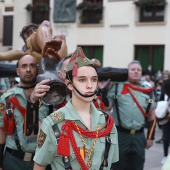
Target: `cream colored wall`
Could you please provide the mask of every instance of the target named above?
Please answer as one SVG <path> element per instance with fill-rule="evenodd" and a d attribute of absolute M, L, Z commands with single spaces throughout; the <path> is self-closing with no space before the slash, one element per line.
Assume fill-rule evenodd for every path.
<path fill-rule="evenodd" d="M 20 38 L 20 33 L 23 27 L 31 22 L 30 13 L 25 9 L 26 5 L 32 2 L 31 0 L 15 0 L 14 7 L 14 14 L 15 12 L 14 16 L 13 29 L 14 27 L 13 32 L 13 49 L 21 49 L 24 43 L 21 37 Z"/>
<path fill-rule="evenodd" d="M 4 2 L 0 2 L 0 42 L 4 41 L 3 40 L 3 17 L 7 15 L 13 15 L 13 12 L 6 12 L 5 13 L 4 8 L 9 6 L 13 6 L 13 2 L 15 1 L 11 0 L 5 0 Z M 3 49 L 6 49 L 6 47 L 3 47 Z"/>
<path fill-rule="evenodd" d="M 78 40 L 82 37 L 77 35 L 79 35 L 78 33 L 79 29 L 77 27 L 77 23 L 61 23 L 57 24 L 52 22 L 53 20 L 53 16 L 54 8 L 53 10 L 54 3 L 53 5 L 54 1 L 50 1 L 51 11 L 51 17 L 50 17 L 52 25 L 53 31 L 53 35 L 62 34 L 64 34 L 65 35 L 67 40 L 68 50 L 69 53 L 74 52 L 74 50 L 77 48 L 75 47 L 79 44 Z M 77 0 L 76 3 L 79 4 L 77 3 L 81 2 L 81 0 Z M 79 17 L 77 16 L 76 16 L 77 18 Z M 85 40 L 84 37 L 83 39 Z"/>
<path fill-rule="evenodd" d="M 120 1 L 112 1 L 104 0 L 104 23 L 103 27 L 79 27 L 77 23 L 78 21 L 78 12 L 77 15 L 77 22 L 70 24 L 53 24 L 53 0 L 50 1 L 51 11 L 51 20 L 53 31 L 53 35 L 63 33 L 67 36 L 68 51 L 73 52 L 77 45 L 104 45 L 104 66 L 121 67 L 126 67 L 129 62 L 134 59 L 134 45 L 142 45 L 146 44 L 151 45 L 165 45 L 165 60 L 164 65 L 165 69 L 170 69 L 169 65 L 170 61 L 170 27 L 170 0 L 168 0 L 166 18 L 167 22 L 162 24 L 148 25 L 142 25 L 136 24 L 137 18 L 137 9 L 132 0 Z M 13 44 L 13 48 L 16 49 L 20 48 L 23 44 L 21 38 L 19 38 L 19 33 L 24 25 L 30 22 L 30 16 L 28 12 L 23 8 L 32 0 L 15 0 L 14 33 Z M 77 0 L 77 4 L 82 1 L 81 0 Z"/>

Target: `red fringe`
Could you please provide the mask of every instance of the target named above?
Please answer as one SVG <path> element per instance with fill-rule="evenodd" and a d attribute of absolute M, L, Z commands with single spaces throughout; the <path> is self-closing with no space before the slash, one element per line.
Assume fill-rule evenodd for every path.
<path fill-rule="evenodd" d="M 70 156 L 70 150 L 69 139 L 68 135 L 66 135 L 62 133 L 60 136 L 57 148 L 58 148 L 57 151 L 58 156 L 59 155 L 66 156 Z"/>

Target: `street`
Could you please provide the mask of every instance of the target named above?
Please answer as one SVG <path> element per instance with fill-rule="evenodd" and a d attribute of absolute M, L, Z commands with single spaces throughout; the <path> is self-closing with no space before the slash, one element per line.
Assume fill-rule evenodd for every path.
<path fill-rule="evenodd" d="M 161 170 L 162 164 L 161 166 L 161 161 L 163 157 L 163 144 L 159 144 L 155 143 L 155 141 L 159 140 L 160 139 L 162 135 L 162 131 L 157 127 L 156 129 L 154 144 L 149 150 L 146 150 L 146 159 L 145 163 L 144 170 Z"/>

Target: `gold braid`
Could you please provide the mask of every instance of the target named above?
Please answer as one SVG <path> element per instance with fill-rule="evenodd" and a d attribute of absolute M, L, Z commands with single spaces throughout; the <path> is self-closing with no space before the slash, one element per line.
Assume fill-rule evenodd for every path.
<path fill-rule="evenodd" d="M 84 144 L 85 150 L 88 156 L 87 166 L 90 167 L 91 167 L 92 163 L 91 160 L 92 152 L 94 151 L 94 147 L 98 138 L 98 134 L 100 127 L 97 127 L 96 132 L 96 137 L 93 142 L 91 147 L 88 151 L 87 144 L 85 142 L 84 138 L 81 133 L 80 130 L 75 121 L 74 122 L 75 124 L 78 132 L 81 138 L 82 143 Z"/>

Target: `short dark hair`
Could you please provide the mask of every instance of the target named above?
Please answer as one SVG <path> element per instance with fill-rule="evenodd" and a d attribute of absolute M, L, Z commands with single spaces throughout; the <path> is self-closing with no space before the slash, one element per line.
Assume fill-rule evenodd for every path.
<path fill-rule="evenodd" d="M 23 27 L 20 33 L 20 35 L 24 41 L 24 33 L 26 33 L 29 28 L 33 27 L 34 28 L 38 28 L 38 25 L 33 23 L 31 23 Z"/>
<path fill-rule="evenodd" d="M 18 68 L 19 64 L 19 59 L 16 64 L 16 68 Z"/>
<path fill-rule="evenodd" d="M 67 72 L 66 73 L 66 79 L 70 80 L 72 83 L 73 79 L 72 70 L 71 70 Z M 96 67 L 92 64 L 88 65 L 87 66 L 94 68 L 96 71 L 97 73 L 97 71 Z"/>
<path fill-rule="evenodd" d="M 70 53 L 64 57 L 59 63 L 58 70 L 61 70 L 62 68 L 62 66 L 65 60 L 67 60 L 69 57 L 70 59 L 73 53 Z"/>

